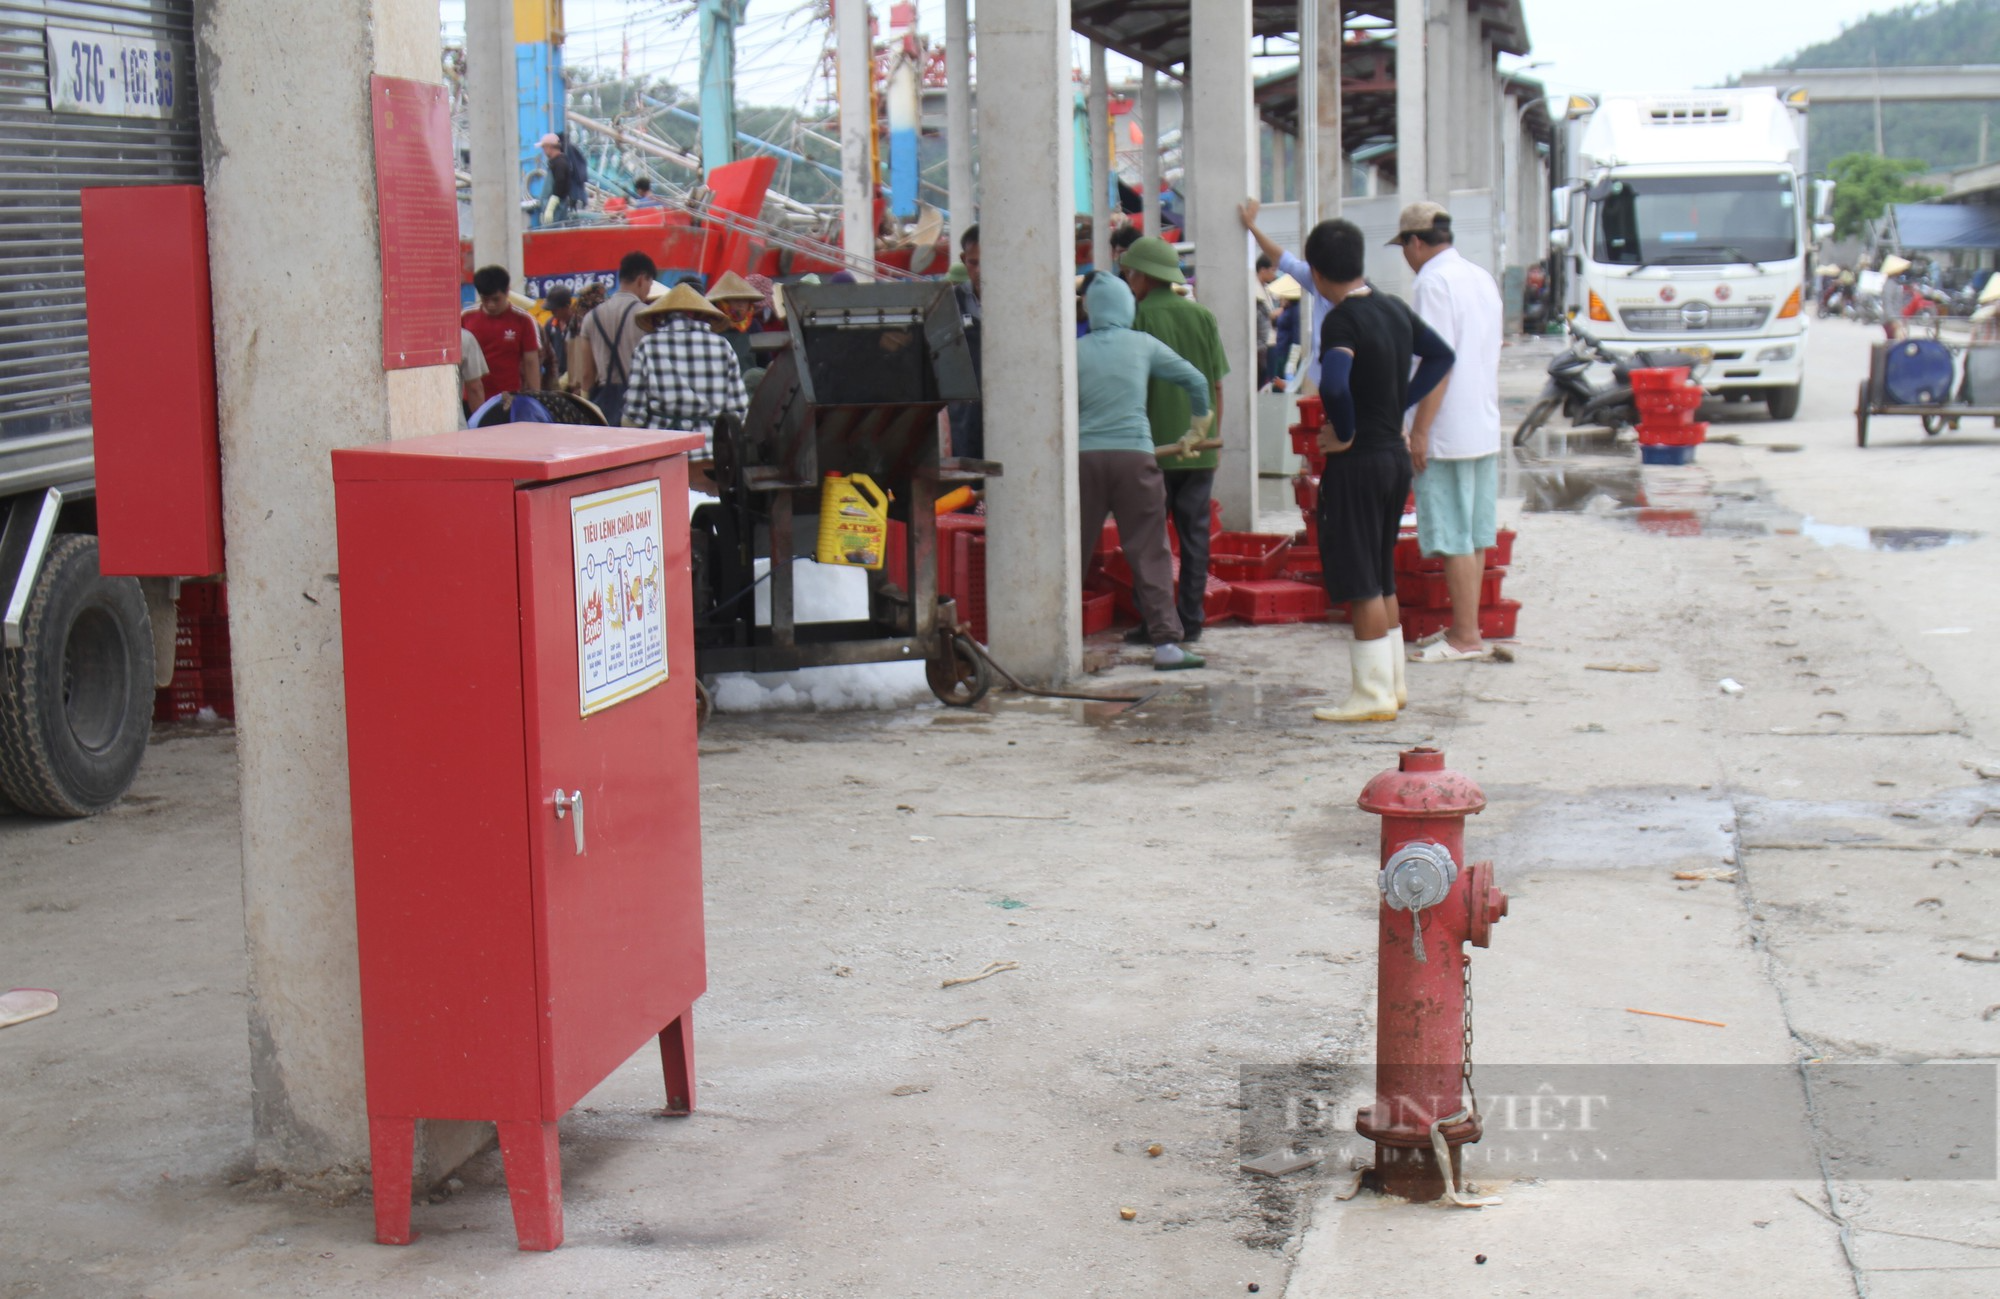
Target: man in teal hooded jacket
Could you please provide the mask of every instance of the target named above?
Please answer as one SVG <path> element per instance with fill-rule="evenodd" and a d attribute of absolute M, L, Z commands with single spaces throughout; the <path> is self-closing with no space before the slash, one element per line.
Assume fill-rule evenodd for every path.
<path fill-rule="evenodd" d="M 1131 329 L 1136 304 L 1130 289 L 1114 275 L 1093 275 L 1083 296 L 1092 331 L 1076 343 L 1079 408 L 1079 494 L 1082 507 L 1081 531 L 1086 571 L 1107 513 L 1116 519 L 1122 547 L 1133 574 L 1134 596 L 1152 643 L 1155 669 L 1172 670 L 1204 666 L 1204 660 L 1179 646 L 1184 629 L 1175 608 L 1173 562 L 1166 538 L 1166 495 L 1147 407 L 1147 384 L 1155 378 L 1172 382 L 1186 390 L 1194 417 L 1210 412 L 1209 386 L 1201 373 L 1158 339 Z"/>

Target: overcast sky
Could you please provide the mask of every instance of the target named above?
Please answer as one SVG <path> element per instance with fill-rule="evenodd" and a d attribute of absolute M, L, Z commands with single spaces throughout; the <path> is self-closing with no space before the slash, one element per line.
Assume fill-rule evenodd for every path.
<path fill-rule="evenodd" d="M 1625 0 L 1522 0 L 1534 49 L 1524 62 L 1550 61 L 1531 73 L 1555 91 L 1660 90 L 1718 84 L 1732 74 L 1769 65 L 1799 48 L 1829 38 L 1861 16 L 1897 7 L 1893 0 L 1674 0 L 1672 4 L 1642 5 Z M 685 0 L 565 0 L 569 33 L 564 56 L 571 64 L 616 66 L 628 44 L 631 69 L 665 75 L 692 92 L 698 83 L 697 23 L 685 18 Z M 804 105 L 817 91 L 812 75 L 825 35 L 802 19 L 803 0 L 751 0 L 738 40 L 738 101 L 754 105 Z M 944 0 L 919 0 L 920 28 L 942 39 Z M 440 0 L 447 38 L 457 40 L 462 32 L 464 0 Z M 887 0 L 874 0 L 877 16 L 886 18 Z M 1085 62 L 1085 42 L 1077 40 L 1077 62 Z"/>
<path fill-rule="evenodd" d="M 1522 0 L 1533 48 L 1526 61 L 1549 60 L 1551 65 L 1529 74 L 1545 81 L 1552 91 L 1650 91 L 1719 84 L 1731 75 L 1772 65 L 1799 48 L 1825 40 L 1863 16 L 1899 7 L 1887 0 L 1676 0 L 1670 5 L 1637 5 L 1594 0 Z"/>

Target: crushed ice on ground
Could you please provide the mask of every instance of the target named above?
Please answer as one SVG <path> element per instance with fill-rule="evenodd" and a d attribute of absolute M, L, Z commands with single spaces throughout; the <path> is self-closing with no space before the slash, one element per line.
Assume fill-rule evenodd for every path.
<path fill-rule="evenodd" d="M 721 712 L 800 710 L 895 710 L 932 701 L 922 661 L 811 667 L 792 672 L 719 674 L 713 684 L 715 708 Z M 856 620 L 868 617 L 866 570 L 799 559 L 794 565 L 794 615 L 797 623 Z M 756 623 L 770 625 L 769 581 L 760 581 L 754 594 Z M 757 559 L 755 571 L 760 580 L 769 572 L 769 559 Z M 693 495 L 691 507 L 709 498 Z"/>

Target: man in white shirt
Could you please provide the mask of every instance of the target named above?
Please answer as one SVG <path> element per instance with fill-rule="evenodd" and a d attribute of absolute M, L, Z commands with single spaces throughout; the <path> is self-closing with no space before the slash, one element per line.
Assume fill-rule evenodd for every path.
<path fill-rule="evenodd" d="M 1500 447 L 1498 371 L 1503 332 L 1502 299 L 1493 277 L 1453 248 L 1450 213 L 1434 202 L 1417 202 L 1403 208 L 1394 240 L 1414 273 L 1412 304 L 1419 317 L 1451 347 L 1457 359 L 1441 405 L 1427 432 L 1411 431 L 1409 448 L 1415 479 L 1419 544 L 1425 557 L 1442 557 L 1453 614 L 1450 628 L 1420 644 L 1410 657 L 1416 662 L 1447 662 L 1485 658 L 1491 653 L 1479 630 L 1480 593 L 1486 552 L 1496 541 L 1497 464 Z"/>

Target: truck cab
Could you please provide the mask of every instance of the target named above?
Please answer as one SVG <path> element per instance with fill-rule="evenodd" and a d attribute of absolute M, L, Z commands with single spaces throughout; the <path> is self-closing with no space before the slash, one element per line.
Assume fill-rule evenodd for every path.
<path fill-rule="evenodd" d="M 1815 231 L 1807 199 L 1815 192 L 1805 171 L 1804 93 L 1757 89 L 1691 92 L 1683 95 L 1615 97 L 1571 111 L 1574 173 L 1566 190 L 1570 220 L 1555 242 L 1570 255 L 1569 310 L 1615 353 L 1671 347 L 1706 348 L 1715 358 L 1706 384 L 1721 396 L 1764 400 L 1774 418 L 1789 419 L 1798 408 L 1810 314 L 1810 252 Z"/>

